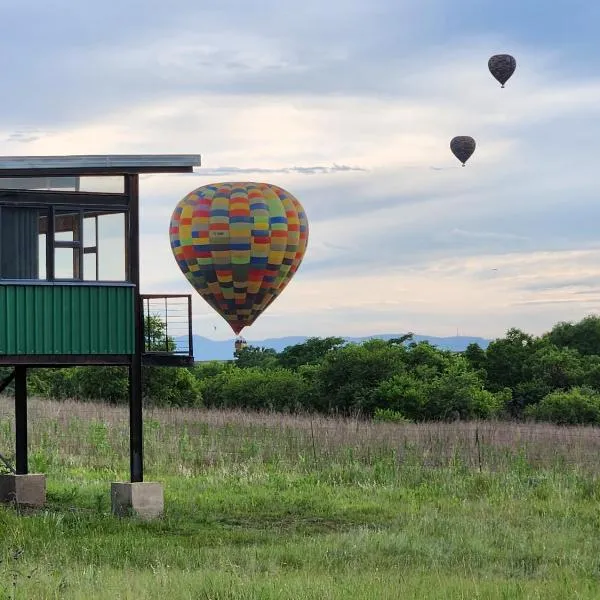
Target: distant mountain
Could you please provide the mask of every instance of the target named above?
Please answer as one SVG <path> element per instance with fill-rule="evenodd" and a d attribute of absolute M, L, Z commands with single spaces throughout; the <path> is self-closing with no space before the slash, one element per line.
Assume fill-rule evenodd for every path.
<path fill-rule="evenodd" d="M 224 341 L 217 341 L 194 334 L 193 339 L 194 357 L 196 361 L 225 360 L 233 360 L 234 338 Z M 414 335 L 413 339 L 417 342 L 426 341 L 440 348 L 456 351 L 463 351 L 471 343 L 476 343 L 485 349 L 491 340 L 478 337 L 457 336 L 449 337 L 439 337 L 423 335 Z M 260 340 L 248 340 L 248 345 L 273 349 L 279 353 L 286 347 L 306 342 L 307 336 L 289 336 L 291 337 L 271 338 Z M 362 342 L 369 339 L 380 339 L 387 340 L 399 337 L 403 334 L 380 334 L 363 337 L 343 337 L 348 342 Z"/>

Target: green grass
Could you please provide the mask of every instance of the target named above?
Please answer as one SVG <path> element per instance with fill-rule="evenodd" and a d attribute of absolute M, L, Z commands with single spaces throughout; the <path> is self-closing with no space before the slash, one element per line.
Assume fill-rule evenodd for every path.
<path fill-rule="evenodd" d="M 32 463 L 48 473 L 48 508 L 19 514 L 13 507 L 0 508 L 0 587 L 8 598 L 97 599 L 345 599 L 555 599 L 600 597 L 600 478 L 583 451 L 586 441 L 598 438 L 598 429 L 521 428 L 503 424 L 412 426 L 352 422 L 237 413 L 156 411 L 149 414 L 146 432 L 148 479 L 165 483 L 166 516 L 150 523 L 110 516 L 109 484 L 127 477 L 126 413 L 120 408 L 38 402 L 32 404 Z M 10 447 L 11 426 L 9 405 L 0 405 L 0 451 Z M 474 426 L 487 442 L 478 448 L 470 443 Z M 14 569 L 21 571 L 12 588 Z M 509 427 L 514 436 L 507 445 Z"/>

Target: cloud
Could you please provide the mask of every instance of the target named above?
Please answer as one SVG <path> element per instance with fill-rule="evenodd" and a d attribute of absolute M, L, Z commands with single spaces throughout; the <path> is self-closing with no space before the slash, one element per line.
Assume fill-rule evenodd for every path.
<path fill-rule="evenodd" d="M 302 201 L 310 221 L 310 241 L 305 260 L 288 289 L 256 324 L 248 338 L 297 333 L 350 335 L 403 330 L 452 335 L 458 327 L 463 333 L 498 335 L 514 324 L 536 332 L 563 318 L 574 318 L 596 307 L 592 299 L 598 261 L 597 155 L 600 150 L 600 80 L 597 76 L 597 42 L 591 28 L 598 10 L 590 5 L 571 10 L 563 0 L 540 12 L 513 0 L 503 3 L 500 31 L 496 3 L 468 0 L 458 5 L 428 0 L 419 3 L 387 0 L 334 2 L 277 0 L 211 0 L 201 3 L 189 1 L 128 0 L 96 7 L 93 20 L 84 2 L 22 0 L 3 9 L 4 34 L 0 43 L 5 88 L 10 91 L 0 99 L 0 152 L 12 155 L 21 144 L 28 154 L 202 153 L 203 167 L 193 174 L 142 178 L 142 278 L 145 292 L 184 291 L 190 289 L 171 256 L 167 231 L 172 209 L 192 188 L 227 177 L 260 177 L 287 189 Z M 517 71 L 503 91 L 487 72 L 487 56 L 506 49 L 517 56 Z M 474 135 L 478 149 L 463 169 L 449 151 L 449 139 L 460 134 Z M 221 322 L 199 297 L 193 304 L 198 324 Z M 577 29 L 579 45 L 559 45 L 556 40 Z M 28 22 L 27 40 L 19 31 Z"/>
<path fill-rule="evenodd" d="M 224 176 L 250 174 L 278 174 L 297 173 L 306 175 L 321 174 L 327 174 L 354 171 L 369 171 L 361 167 L 354 167 L 346 165 L 339 165 L 335 164 L 330 167 L 320 166 L 298 167 L 300 166 L 289 167 L 269 168 L 259 167 L 218 167 L 211 169 L 203 169 L 198 175 L 203 176 Z"/>
<path fill-rule="evenodd" d="M 6 142 L 28 143 L 36 141 L 41 138 L 41 132 L 35 130 L 30 131 L 16 131 L 8 135 Z"/>

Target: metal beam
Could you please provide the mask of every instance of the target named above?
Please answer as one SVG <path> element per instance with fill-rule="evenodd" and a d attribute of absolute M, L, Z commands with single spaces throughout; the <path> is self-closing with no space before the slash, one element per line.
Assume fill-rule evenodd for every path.
<path fill-rule="evenodd" d="M 129 262 L 128 266 L 129 280 L 135 287 L 134 298 L 134 313 L 135 337 L 134 352 L 129 370 L 130 446 L 130 479 L 132 483 L 143 481 L 143 421 L 142 398 L 142 353 L 144 346 L 144 326 L 142 304 L 140 293 L 140 272 L 139 265 L 140 259 L 139 236 L 139 179 L 137 175 L 128 175 L 125 180 L 125 186 L 129 199 L 130 210 L 129 217 Z"/>
<path fill-rule="evenodd" d="M 51 368 L 55 367 L 59 368 L 71 366 L 101 365 L 108 366 L 129 366 L 133 356 L 124 354 L 93 355 L 49 354 L 30 354 L 14 355 L 0 354 L 0 366 L 14 366 L 18 365 L 42 368 Z"/>
<path fill-rule="evenodd" d="M 13 371 L 6 377 L 0 383 L 0 394 L 7 388 L 14 379 L 15 377 L 15 371 L 13 368 Z"/>
<path fill-rule="evenodd" d="M 179 155 L 85 155 L 63 156 L 24 156 L 0 157 L 0 177 L 39 177 L 59 175 L 77 176 L 94 175 L 121 175 L 143 173 L 180 173 L 193 172 L 193 168 L 201 166 L 201 155 L 181 154 Z"/>
<path fill-rule="evenodd" d="M 91 192 L 37 190 L 5 189 L 0 189 L 0 204 L 14 204 L 20 206 L 24 206 L 28 204 L 35 205 L 71 205 L 83 208 L 88 207 L 108 207 L 119 209 L 126 210 L 128 206 L 128 199 L 126 194 L 117 193 Z"/>
<path fill-rule="evenodd" d="M 16 474 L 25 476 L 28 472 L 28 450 L 27 427 L 27 367 L 19 365 L 15 367 L 15 423 Z"/>
<path fill-rule="evenodd" d="M 178 354 L 163 352 L 149 352 L 142 355 L 143 366 L 148 366 L 177 367 L 182 368 L 194 366 L 194 357 L 187 354 Z"/>

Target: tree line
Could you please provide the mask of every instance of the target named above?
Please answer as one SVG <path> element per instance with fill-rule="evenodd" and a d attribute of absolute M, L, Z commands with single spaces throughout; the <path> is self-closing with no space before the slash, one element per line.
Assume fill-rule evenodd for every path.
<path fill-rule="evenodd" d="M 463 420 L 492 418 L 541 420 L 562 424 L 600 424 L 600 317 L 589 316 L 576 323 L 560 322 L 542 336 L 534 336 L 514 327 L 484 348 L 472 343 L 464 352 L 444 350 L 425 342 L 415 343 L 410 334 L 391 340 L 372 339 L 361 343 L 347 343 L 340 337 L 312 338 L 281 351 L 249 345 L 236 353 L 234 361 L 200 363 L 188 368 L 144 367 L 143 391 L 146 405 L 231 408 L 348 415 L 355 415 L 390 421 Z M 127 370 L 121 367 L 74 367 L 54 369 L 31 369 L 28 382 L 29 394 L 56 399 L 102 400 L 113 403 L 127 403 Z M 152 322 L 152 341 L 158 350 L 172 349 L 174 342 L 166 337 L 158 320 Z"/>

